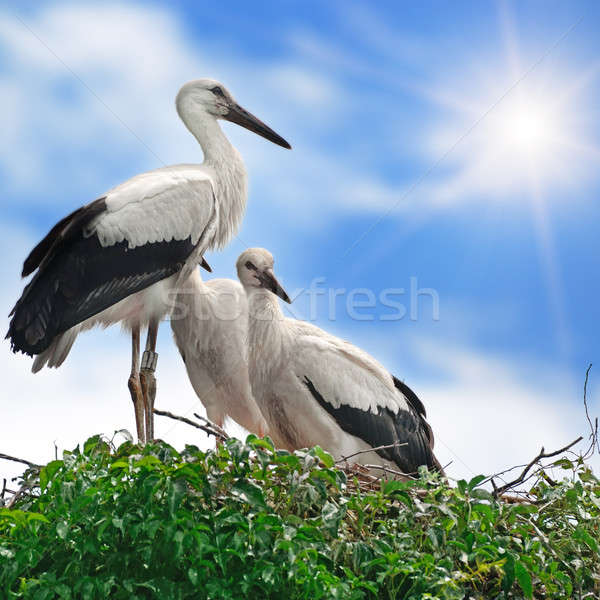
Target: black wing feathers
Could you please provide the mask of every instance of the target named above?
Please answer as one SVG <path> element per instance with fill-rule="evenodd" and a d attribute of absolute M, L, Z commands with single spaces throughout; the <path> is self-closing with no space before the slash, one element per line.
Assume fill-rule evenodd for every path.
<path fill-rule="evenodd" d="M 22 277 L 26 277 L 38 268 L 45 257 L 49 255 L 54 247 L 64 240 L 68 234 L 74 235 L 80 230 L 84 228 L 92 219 L 106 210 L 105 198 L 102 197 L 85 206 L 79 208 L 58 222 L 40 242 L 35 247 L 30 253 L 24 262 L 22 273 Z"/>
<path fill-rule="evenodd" d="M 377 413 L 352 407 L 342 402 L 337 409 L 321 395 L 309 379 L 305 378 L 304 382 L 313 397 L 338 423 L 344 431 L 361 439 L 373 447 L 386 446 L 397 443 L 405 445 L 382 449 L 376 451 L 380 456 L 396 464 L 403 473 L 410 474 L 416 473 L 419 466 L 424 465 L 431 469 L 441 471 L 441 467 L 433 454 L 429 426 L 418 412 L 399 410 L 396 414 L 384 407 L 379 407 Z M 413 391 L 410 393 L 418 400 Z M 422 409 L 422 404 L 418 402 Z"/>
<path fill-rule="evenodd" d="M 430 443 L 432 449 L 434 446 L 434 438 L 433 431 L 426 419 L 426 410 L 423 404 L 416 394 L 404 383 L 394 376 L 392 376 L 395 386 L 403 395 L 409 404 L 420 417 L 420 419 Z"/>
<path fill-rule="evenodd" d="M 104 248 L 95 234 L 86 237 L 85 229 L 92 219 L 106 209 L 102 199 L 73 213 L 56 225 L 28 256 L 23 272 L 40 267 L 14 307 L 8 333 L 13 351 L 20 351 L 31 355 L 43 352 L 56 336 L 127 297 L 179 271 L 194 248 L 190 238 L 178 241 L 150 243 L 130 249 L 125 241 Z"/>
<path fill-rule="evenodd" d="M 409 404 L 413 407 L 416 412 L 426 418 L 426 410 L 422 402 L 414 392 L 411 388 L 410 388 L 404 383 L 396 377 L 392 375 L 392 378 L 395 386 L 404 396 Z"/>

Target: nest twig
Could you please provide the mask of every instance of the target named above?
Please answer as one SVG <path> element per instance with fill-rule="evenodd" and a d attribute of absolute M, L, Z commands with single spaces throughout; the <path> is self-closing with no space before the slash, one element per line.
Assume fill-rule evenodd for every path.
<path fill-rule="evenodd" d="M 159 410 L 155 408 L 153 411 L 156 415 L 167 417 L 184 423 L 201 430 L 208 434 L 213 436 L 222 441 L 229 439 L 229 436 L 222 428 L 205 418 L 195 414 L 196 417 L 201 419 L 207 424 L 204 425 L 182 416 L 176 415 L 168 411 Z"/>
<path fill-rule="evenodd" d="M 499 497 L 506 492 L 522 484 L 536 474 L 535 472 L 530 475 L 530 472 L 534 466 L 538 465 L 541 469 L 545 468 L 540 464 L 543 459 L 555 457 L 565 452 L 578 443 L 584 438 L 580 435 L 579 437 L 563 447 L 555 451 L 547 453 L 543 446 L 537 456 L 532 459 L 525 467 L 517 478 L 497 488 L 494 482 L 493 485 L 494 488 L 493 493 L 494 497 Z M 488 480 L 493 482 L 494 478 L 498 475 L 495 475 L 488 479 Z"/>

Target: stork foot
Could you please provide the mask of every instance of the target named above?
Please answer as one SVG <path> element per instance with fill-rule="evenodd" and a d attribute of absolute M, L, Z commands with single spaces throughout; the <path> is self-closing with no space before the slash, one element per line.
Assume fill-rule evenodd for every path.
<path fill-rule="evenodd" d="M 139 443 L 145 443 L 145 403 L 142 391 L 139 375 L 132 373 L 128 381 L 128 386 L 134 407 L 136 423 L 136 430 Z"/>

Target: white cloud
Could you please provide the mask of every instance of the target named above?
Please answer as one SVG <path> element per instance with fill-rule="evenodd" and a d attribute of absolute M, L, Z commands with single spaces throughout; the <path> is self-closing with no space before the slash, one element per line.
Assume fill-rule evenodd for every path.
<path fill-rule="evenodd" d="M 0 99 L 3 104 L 3 130 L 11 134 L 3 146 L 6 152 L 0 157 L 18 192 L 28 191 L 65 177 L 63 172 L 53 170 L 53 156 L 72 154 L 73 162 L 68 165 L 70 183 L 76 188 L 79 169 L 86 169 L 86 163 L 93 162 L 98 185 L 114 173 L 116 163 L 123 160 L 134 168 L 150 168 L 166 163 L 201 160 L 200 149 L 176 116 L 173 99 L 181 84 L 191 78 L 219 73 L 218 62 L 204 59 L 208 52 L 202 52 L 187 40 L 183 26 L 170 11 L 154 7 L 128 6 L 124 4 L 88 5 L 61 4 L 43 9 L 32 17 L 25 28 L 15 17 L 5 16 L 0 36 L 12 63 L 2 82 L 10 93 Z M 31 177 L 32 169 L 21 173 L 26 156 L 37 161 L 36 177 Z M 82 155 L 95 152 L 97 157 Z"/>
<path fill-rule="evenodd" d="M 115 172 L 123 177 L 164 164 L 202 160 L 200 150 L 174 112 L 174 95 L 184 80 L 209 75 L 223 80 L 235 94 L 239 90 L 238 100 L 292 141 L 296 151 L 290 154 L 239 128 L 225 124 L 227 133 L 246 159 L 251 175 L 251 189 L 286 206 L 320 208 L 324 216 L 342 208 L 378 210 L 385 203 L 381 189 L 384 185 L 340 162 L 314 144 L 323 136 L 336 130 L 353 106 L 352 97 L 330 73 L 307 65 L 302 57 L 259 62 L 255 59 L 247 59 L 208 40 L 190 40 L 181 21 L 167 9 L 122 4 L 80 5 L 67 3 L 41 8 L 23 24 L 12 15 L 5 15 L 0 26 L 0 41 L 11 61 L 0 77 L 0 121 L 5 140 L 0 150 L 0 167 L 9 190 L 8 202 L 27 192 L 31 202 L 81 204 L 115 184 Z M 261 74 L 260 86 L 256 85 L 257 69 Z"/>
<path fill-rule="evenodd" d="M 302 108 L 309 108 L 313 110 L 325 110 L 325 115 L 329 115 L 328 107 L 338 102 L 336 86 L 330 81 L 299 65 L 281 64 L 271 68 L 268 77 L 273 88 L 281 89 L 288 101 L 300 104 Z"/>
<path fill-rule="evenodd" d="M 65 203 L 69 208 L 101 194 L 121 178 L 166 163 L 200 161 L 200 148 L 178 120 L 173 103 L 175 92 L 184 80 L 203 75 L 216 76 L 238 92 L 238 99 L 292 142 L 295 150 L 289 154 L 236 127 L 226 124 L 227 133 L 245 157 L 251 176 L 251 191 L 272 201 L 275 210 L 298 211 L 298 227 L 314 227 L 314 209 L 319 209 L 321 225 L 336 219 L 341 212 L 379 214 L 390 210 L 414 216 L 417 203 L 420 215 L 426 215 L 429 208 L 461 198 L 466 189 L 477 192 L 490 181 L 489 174 L 463 163 L 452 175 L 437 181 L 428 177 L 415 189 L 409 188 L 414 180 L 392 184 L 369 163 L 371 156 L 383 154 L 388 161 L 422 151 L 408 125 L 402 121 L 402 131 L 395 131 L 396 111 L 384 137 L 364 124 L 372 120 L 372 98 L 369 85 L 347 87 L 345 78 L 357 76 L 368 82 L 373 75 L 354 58 L 319 60 L 324 51 L 313 47 L 321 42 L 291 31 L 289 38 L 290 55 L 284 59 L 249 59 L 209 39 L 193 40 L 176 14 L 164 8 L 122 4 L 64 4 L 47 6 L 32 14 L 24 25 L 11 15 L 5 15 L 0 26 L 0 40 L 11 61 L 0 77 L 0 120 L 5 142 L 0 149 L 0 166 L 9 190 L 8 201 L 25 192 L 36 202 Z M 460 131 L 460 126 L 431 133 L 427 139 L 427 162 Z M 405 83 L 397 79 L 380 81 L 389 94 L 401 94 Z M 352 139 L 346 147 L 332 152 L 323 139 Z M 365 22 L 357 12 L 352 27 L 372 25 L 372 18 Z M 377 112 L 393 110 L 378 99 Z M 364 136 L 378 135 L 366 146 Z M 404 49 L 401 54 L 414 57 L 413 50 Z M 474 154 L 470 145 L 464 155 Z M 463 156 L 459 148 L 455 160 Z M 262 76 L 257 87 L 257 72 Z"/>
<path fill-rule="evenodd" d="M 8 181 L 16 192 L 45 190 L 60 178 L 83 190 L 100 185 L 109 179 L 118 160 L 158 167 L 179 145 L 199 157 L 199 153 L 178 122 L 174 108 L 174 93 L 185 79 L 193 77 L 199 66 L 196 55 L 187 45 L 178 24 L 169 12 L 156 8 L 142 9 L 124 5 L 86 5 L 63 4 L 42 9 L 24 25 L 11 15 L 4 15 L 0 35 L 6 55 L 12 58 L 2 77 L 1 85 L 11 93 L 2 96 L 2 129 L 7 133 L 0 156 Z M 65 157 L 67 163 L 56 160 L 56 156 Z M 101 187 L 90 194 L 101 193 Z"/>
<path fill-rule="evenodd" d="M 441 376 L 440 381 L 416 380 L 417 391 L 428 407 L 429 419 L 437 436 L 437 453 L 442 463 L 453 461 L 447 472 L 454 478 L 469 478 L 477 474 L 491 474 L 512 466 L 529 462 L 543 446 L 548 450 L 557 450 L 581 435 L 586 439 L 589 430 L 583 407 L 583 373 L 580 380 L 554 366 L 542 363 L 536 364 L 522 358 L 514 360 L 481 352 L 472 348 L 430 341 L 414 345 L 424 368 Z M 600 401 L 590 393 L 589 399 L 591 415 L 600 414 Z M 595 456 L 591 463 L 596 471 L 600 471 L 600 457 Z M 578 446 L 580 450 L 586 446 L 585 441 Z"/>
<path fill-rule="evenodd" d="M 359 48 L 365 45 L 375 52 L 393 60 L 399 66 L 405 66 L 417 64 L 425 60 L 431 60 L 432 55 L 437 52 L 439 48 L 434 48 L 421 37 L 415 36 L 408 28 L 400 31 L 387 20 L 366 4 L 342 4 L 339 16 L 341 26 L 351 34 L 355 43 Z"/>

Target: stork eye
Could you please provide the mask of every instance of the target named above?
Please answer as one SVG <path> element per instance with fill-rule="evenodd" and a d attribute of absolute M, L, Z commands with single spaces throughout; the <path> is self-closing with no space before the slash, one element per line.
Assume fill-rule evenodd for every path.
<path fill-rule="evenodd" d="M 246 261 L 245 266 L 247 269 L 257 271 L 257 267 L 250 261 Z"/>
<path fill-rule="evenodd" d="M 219 96 L 224 97 L 224 93 L 221 87 L 217 86 L 211 89 L 211 90 L 215 95 Z"/>

